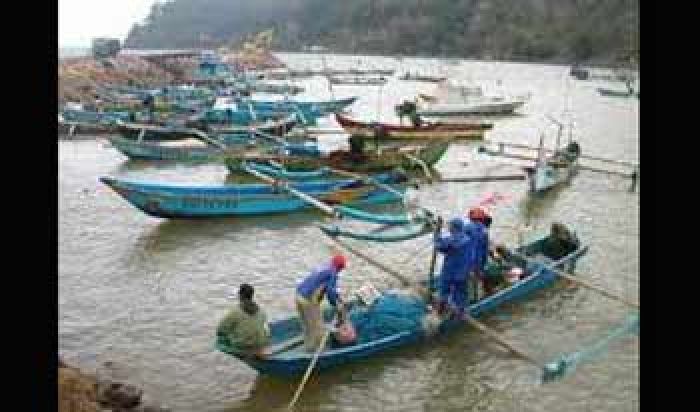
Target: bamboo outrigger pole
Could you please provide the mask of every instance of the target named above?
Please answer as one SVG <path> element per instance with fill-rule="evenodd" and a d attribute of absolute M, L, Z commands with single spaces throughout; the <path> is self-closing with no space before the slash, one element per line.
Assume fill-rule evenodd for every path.
<path fill-rule="evenodd" d="M 280 181 L 273 178 L 250 168 L 246 166 L 243 166 L 242 170 L 270 184 L 281 188 L 293 195 L 308 203 L 326 213 L 337 218 L 338 213 L 336 209 L 306 194 L 291 187 L 287 181 Z"/>
<path fill-rule="evenodd" d="M 581 286 L 595 291 L 611 299 L 622 303 L 638 310 L 640 309 L 639 303 L 633 302 L 621 296 L 612 293 L 596 285 L 591 284 L 570 274 L 554 268 L 549 268 L 555 273 L 561 277 Z M 535 262 L 535 260 L 521 254 L 513 253 L 515 255 L 529 262 Z"/>

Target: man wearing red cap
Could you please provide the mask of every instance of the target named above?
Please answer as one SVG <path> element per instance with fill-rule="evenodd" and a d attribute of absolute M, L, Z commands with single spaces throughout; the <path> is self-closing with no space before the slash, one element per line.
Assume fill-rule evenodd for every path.
<path fill-rule="evenodd" d="M 331 305 L 337 307 L 342 304 L 337 288 L 338 275 L 346 266 L 347 262 L 345 257 L 341 255 L 334 255 L 330 262 L 313 270 L 298 286 L 296 290 L 296 305 L 304 328 L 304 346 L 307 351 L 312 352 L 318 348 L 323 335 L 323 329 L 321 313 L 321 303 L 325 295 Z"/>
<path fill-rule="evenodd" d="M 488 229 L 491 225 L 492 219 L 484 209 L 480 207 L 474 207 L 469 210 L 468 215 L 468 219 L 465 226 L 465 231 L 474 241 L 473 253 L 474 271 L 477 279 L 484 280 L 484 269 L 488 259 L 489 249 L 489 242 Z"/>

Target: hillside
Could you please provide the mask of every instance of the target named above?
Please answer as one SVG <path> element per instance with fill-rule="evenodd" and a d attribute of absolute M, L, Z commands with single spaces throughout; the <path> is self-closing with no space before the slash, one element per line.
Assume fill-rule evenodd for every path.
<path fill-rule="evenodd" d="M 154 5 L 145 23 L 133 27 L 126 41 L 126 47 L 147 48 L 216 47 L 226 43 L 242 41 L 246 34 L 272 27 L 276 29 L 275 49 L 295 51 L 306 45 L 323 45 L 337 52 L 385 54 L 454 56 L 472 58 L 568 62 L 598 62 L 609 63 L 632 55 L 639 56 L 639 0 L 284 0 L 172 0 Z"/>

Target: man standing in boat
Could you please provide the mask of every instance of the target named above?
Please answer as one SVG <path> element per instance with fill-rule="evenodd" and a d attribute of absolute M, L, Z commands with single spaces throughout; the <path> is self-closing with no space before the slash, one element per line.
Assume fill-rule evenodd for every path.
<path fill-rule="evenodd" d="M 444 314 L 451 303 L 455 313 L 460 317 L 464 316 L 468 286 L 468 280 L 474 264 L 474 242 L 467 233 L 463 219 L 459 218 L 452 218 L 448 224 L 449 234 L 445 235 L 435 233 L 434 244 L 437 251 L 445 255 L 439 279 L 439 294 L 438 311 L 440 315 Z"/>
<path fill-rule="evenodd" d="M 239 299 L 239 304 L 231 310 L 219 324 L 216 334 L 224 336 L 228 339 L 229 344 L 235 349 L 253 354 L 260 354 L 260 350 L 268 344 L 270 339 L 270 333 L 266 315 L 253 299 L 254 289 L 250 284 L 242 284 L 239 289 L 238 295 Z"/>
<path fill-rule="evenodd" d="M 334 255 L 330 262 L 312 271 L 298 286 L 296 290 L 296 306 L 303 325 L 304 335 L 304 347 L 306 351 L 311 352 L 317 350 L 323 335 L 323 323 L 321 311 L 321 303 L 325 295 L 332 306 L 342 308 L 342 302 L 337 289 L 338 275 L 346 266 L 347 262 L 345 257 L 341 255 Z"/>
<path fill-rule="evenodd" d="M 469 269 L 474 271 L 475 279 L 478 279 L 485 283 L 484 278 L 484 270 L 488 260 L 489 250 L 489 242 L 488 229 L 491 225 L 492 219 L 486 211 L 481 207 L 474 207 L 469 210 L 467 219 L 463 221 L 466 234 L 475 241 L 472 248 L 473 258 L 473 267 Z M 475 287 L 475 294 L 478 300 L 478 291 Z"/>

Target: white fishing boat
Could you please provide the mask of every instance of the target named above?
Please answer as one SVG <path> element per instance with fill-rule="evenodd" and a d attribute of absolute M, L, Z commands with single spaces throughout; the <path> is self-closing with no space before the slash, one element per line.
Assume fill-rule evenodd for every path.
<path fill-rule="evenodd" d="M 495 95 L 486 95 L 480 86 L 459 83 L 451 81 L 444 81 L 438 87 L 442 95 L 440 98 L 419 94 L 417 114 L 421 116 L 432 117 L 448 117 L 457 116 L 511 114 L 526 103 L 531 95 L 517 96 Z"/>

